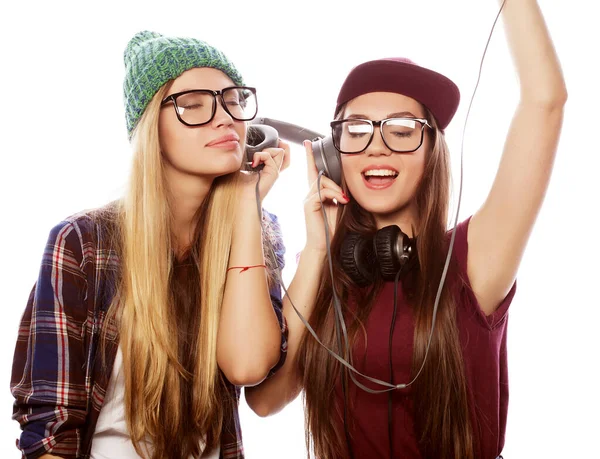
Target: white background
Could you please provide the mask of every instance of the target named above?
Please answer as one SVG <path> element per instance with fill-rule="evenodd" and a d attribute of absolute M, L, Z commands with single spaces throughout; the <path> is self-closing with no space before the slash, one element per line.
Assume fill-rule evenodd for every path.
<path fill-rule="evenodd" d="M 494 0 L 308 1 L 268 3 L 261 1 L 191 2 L 14 2 L 0 6 L 1 67 L 0 144 L 1 245 L 0 282 L 2 317 L 0 324 L 0 458 L 18 458 L 14 443 L 20 428 L 11 418 L 10 371 L 18 323 L 36 275 L 48 231 L 64 217 L 85 208 L 98 206 L 121 195 L 131 161 L 122 106 L 123 51 L 132 34 L 147 29 L 170 35 L 194 36 L 221 48 L 236 64 L 249 84 L 258 87 L 260 115 L 284 120 L 326 133 L 339 87 L 350 68 L 367 59 L 402 55 L 448 75 L 462 90 L 461 106 L 446 135 L 452 152 L 457 196 L 461 133 L 484 45 L 499 5 Z M 540 1 L 563 66 L 569 92 L 564 128 L 550 188 L 519 272 L 519 287 L 511 309 L 508 344 L 511 391 L 505 458 L 599 458 L 600 406 L 598 367 L 598 283 L 600 251 L 596 227 L 600 195 L 598 126 L 600 37 L 597 22 L 600 11 L 595 0 Z M 508 126 L 519 96 L 516 78 L 501 26 L 494 34 L 466 134 L 464 192 L 460 218 L 468 217 L 482 203 L 494 177 Z M 241 402 L 241 413 L 247 458 L 305 458 L 302 406 L 299 398 L 280 414 L 260 420 Z M 306 189 L 304 150 L 294 145 L 291 164 L 265 201 L 265 207 L 280 217 L 288 252 L 284 277 L 289 284 L 295 267 L 295 255 L 304 244 L 302 203 Z"/>

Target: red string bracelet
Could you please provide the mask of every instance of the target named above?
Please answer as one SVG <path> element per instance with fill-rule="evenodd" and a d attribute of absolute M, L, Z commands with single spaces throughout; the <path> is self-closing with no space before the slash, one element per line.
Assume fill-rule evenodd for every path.
<path fill-rule="evenodd" d="M 241 269 L 240 274 L 249 269 L 259 267 L 267 268 L 266 265 L 262 264 L 258 265 L 248 266 L 234 266 L 227 269 L 227 273 L 228 272 L 233 269 Z"/>

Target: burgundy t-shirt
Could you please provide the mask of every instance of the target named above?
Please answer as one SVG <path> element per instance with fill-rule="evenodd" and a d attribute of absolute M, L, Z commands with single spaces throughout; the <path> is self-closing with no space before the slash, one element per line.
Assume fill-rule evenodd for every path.
<path fill-rule="evenodd" d="M 516 283 L 494 313 L 486 317 L 470 287 L 467 274 L 467 237 L 469 218 L 457 226 L 453 256 L 460 273 L 449 269 L 445 285 L 462 285 L 456 293 L 458 301 L 457 322 L 466 372 L 472 424 L 480 430 L 478 459 L 495 459 L 503 449 L 508 403 L 508 384 L 506 346 L 507 311 L 515 293 Z M 350 379 L 349 392 L 353 407 L 348 412 L 348 422 L 354 458 L 389 458 L 388 419 L 388 393 L 378 394 L 368 393 L 359 388 Z M 352 353 L 356 369 L 364 374 L 389 382 L 389 333 L 393 310 L 394 282 L 387 282 L 381 292 L 365 325 L 368 345 L 365 353 L 364 343 L 359 334 Z M 394 383 L 398 384 L 410 382 L 413 350 L 414 321 L 412 313 L 403 296 L 402 289 L 399 284 L 396 320 L 393 339 L 393 351 Z M 393 428 L 395 457 L 406 459 L 421 458 L 413 425 L 411 390 L 411 385 L 406 389 L 393 391 Z M 342 413 L 343 399 L 340 383 L 336 389 L 336 400 Z M 383 388 L 357 377 L 360 382 L 375 389 Z M 449 390 L 441 379 L 438 390 Z M 457 280 L 459 274 L 467 281 L 467 286 Z"/>

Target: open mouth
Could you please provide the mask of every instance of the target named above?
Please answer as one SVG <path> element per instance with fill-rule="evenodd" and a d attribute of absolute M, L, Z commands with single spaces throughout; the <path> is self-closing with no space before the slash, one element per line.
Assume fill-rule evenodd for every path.
<path fill-rule="evenodd" d="M 362 176 L 368 187 L 373 188 L 384 188 L 391 185 L 399 175 L 398 171 L 393 170 L 389 169 L 373 169 L 362 172 Z"/>

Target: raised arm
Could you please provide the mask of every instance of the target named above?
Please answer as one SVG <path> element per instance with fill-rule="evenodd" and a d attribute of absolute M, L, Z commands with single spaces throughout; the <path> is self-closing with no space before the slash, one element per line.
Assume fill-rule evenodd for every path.
<path fill-rule="evenodd" d="M 471 219 L 468 236 L 469 249 L 468 258 L 468 273 L 471 284 L 485 314 L 492 314 L 512 286 L 530 234 L 542 204 L 550 179 L 563 119 L 563 109 L 568 96 L 560 65 L 540 9 L 536 0 L 506 0 L 503 12 L 506 35 L 516 68 L 520 84 L 520 100 L 506 139 L 504 150 L 495 180 L 486 201 Z"/>

